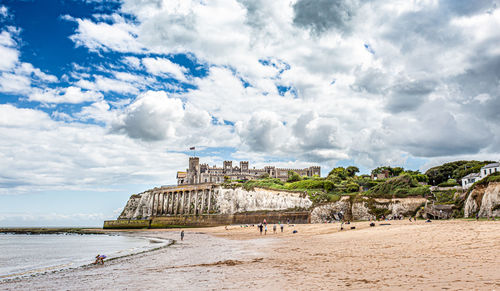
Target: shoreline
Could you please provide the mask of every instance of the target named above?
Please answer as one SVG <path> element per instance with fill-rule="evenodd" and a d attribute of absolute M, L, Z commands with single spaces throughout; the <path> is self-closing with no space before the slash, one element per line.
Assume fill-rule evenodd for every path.
<path fill-rule="evenodd" d="M 109 254 L 105 261 L 108 262 L 132 256 L 139 255 L 165 248 L 175 244 L 175 240 L 161 238 L 148 236 L 113 233 L 100 232 L 96 231 L 87 231 L 87 229 L 83 232 L 64 232 L 60 230 L 41 228 L 40 231 L 33 233 L 28 232 L 24 233 L 25 229 L 15 233 L 9 232 L 0 232 L 0 234 L 23 235 L 42 235 L 46 234 L 51 235 L 62 235 L 66 234 L 75 235 L 87 235 L 128 236 L 142 239 L 151 243 L 159 244 L 159 246 L 155 246 L 147 249 L 139 250 L 136 252 L 128 253 L 116 256 Z M 28 270 L 22 272 L 3 275 L 0 275 L 0 283 L 7 283 L 13 281 L 21 281 L 25 278 L 43 276 L 49 274 L 60 273 L 73 270 L 88 268 L 95 266 L 93 263 L 79 263 L 78 265 L 72 266 L 74 262 L 56 265 L 50 265 L 40 268 Z M 71 230 L 75 230 L 73 227 Z"/>
<path fill-rule="evenodd" d="M 368 222 L 352 222 L 356 229 L 339 231 L 340 223 L 316 224 L 304 224 L 285 227 L 284 233 L 273 234 L 271 224 L 267 235 L 260 235 L 256 227 L 229 226 L 228 231 L 223 227 L 185 229 L 185 241 L 179 241 L 179 229 L 119 230 L 110 233 L 119 232 L 137 236 L 169 238 L 178 241 L 170 247 L 111 261 L 103 266 L 93 266 L 71 270 L 0 284 L 0 289 L 31 289 L 35 288 L 76 290 L 85 285 L 88 290 L 117 289 L 141 290 L 158 288 L 168 290 L 240 290 L 245 289 L 268 290 L 326 290 L 330 289 L 383 290 L 401 289 L 414 290 L 460 289 L 491 290 L 500 288 L 500 253 L 493 251 L 500 248 L 500 221 L 488 221 L 455 220 L 411 223 L 407 221 L 389 221 L 390 225 L 380 226 L 378 221 L 375 227 L 370 227 Z M 292 230 L 299 231 L 293 235 Z"/>
<path fill-rule="evenodd" d="M 6 227 L 2 227 L 0 230 L 0 234 L 25 234 L 29 235 L 48 234 L 63 234 L 67 233 L 72 234 L 105 234 L 102 229 L 94 228 L 64 227 Z"/>

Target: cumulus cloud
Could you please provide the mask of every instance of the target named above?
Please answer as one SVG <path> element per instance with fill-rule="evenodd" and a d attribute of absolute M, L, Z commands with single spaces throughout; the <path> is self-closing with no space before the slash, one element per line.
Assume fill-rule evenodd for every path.
<path fill-rule="evenodd" d="M 10 105 L 2 104 L 0 108 L 0 131 L 3 137 L 0 141 L 1 152 L 0 157 L 2 161 L 0 165 L 0 194 L 8 194 L 21 193 L 35 189 L 38 191 L 64 189 L 98 189 L 107 185 L 116 185 L 126 183 L 149 183 L 164 184 L 167 177 L 175 177 L 175 171 L 185 166 L 185 161 L 188 157 L 183 154 L 165 152 L 164 144 L 149 145 L 138 142 L 124 135 L 110 134 L 108 130 L 100 126 L 68 121 L 55 121 L 47 113 L 34 109 L 23 109 Z"/>
<path fill-rule="evenodd" d="M 132 138 L 136 138 L 153 141 L 158 140 L 162 140 L 176 135 L 176 126 L 183 117 L 183 108 L 181 100 L 168 98 L 165 92 L 157 92 L 149 91 L 139 96 L 133 103 L 128 106 L 126 111 L 123 116 L 120 124 L 115 125 L 114 129 L 118 131 L 123 131 Z"/>
<path fill-rule="evenodd" d="M 112 132 L 122 133 L 132 138 L 149 142 L 156 142 L 165 141 L 172 145 L 176 146 L 194 144 L 215 145 L 218 138 L 223 138 L 230 146 L 231 142 L 230 129 L 224 125 L 216 125 L 211 122 L 212 118 L 208 112 L 190 103 L 184 103 L 181 99 L 168 96 L 166 92 L 162 91 L 148 91 L 138 96 L 132 102 L 117 113 L 117 117 L 110 123 Z"/>
<path fill-rule="evenodd" d="M 234 156 L 265 161 L 270 155 L 301 166 L 315 162 L 330 167 L 340 160 L 352 160 L 363 166 L 399 165 L 407 159 L 416 157 L 435 161 L 445 158 L 498 155 L 500 92 L 499 8 L 496 1 L 374 1 L 364 2 L 352 0 L 324 1 L 189 1 L 123 0 L 119 11 L 89 18 L 63 17 L 77 25 L 72 38 L 76 46 L 86 48 L 97 57 L 102 57 L 102 63 L 92 68 L 73 67 L 64 80 L 69 84 L 44 87 L 44 83 L 57 82 L 56 77 L 22 63 L 15 32 L 4 28 L 0 35 L 0 88 L 3 92 L 23 94 L 32 100 L 49 104 L 90 102 L 72 112 L 63 112 L 59 106 L 51 115 L 9 107 L 5 110 L 44 119 L 19 125 L 22 131 L 8 131 L 16 125 L 8 124 L 1 129 L 9 134 L 8 147 L 30 142 L 18 132 L 34 137 L 33 143 L 52 147 L 37 130 L 60 143 L 75 146 L 83 142 L 85 161 L 75 160 L 78 153 L 66 149 L 44 157 L 54 159 L 55 175 L 45 182 L 41 178 L 47 173 L 36 167 L 34 183 L 67 183 L 69 178 L 81 173 L 79 164 L 91 168 L 84 181 L 91 183 L 99 171 L 109 181 L 121 173 L 129 178 L 135 170 L 157 160 L 149 148 L 167 164 L 184 166 L 185 155 L 166 156 L 165 149 L 185 148 L 192 144 L 217 147 L 233 147 L 238 150 Z M 203 64 L 203 74 L 191 75 L 191 66 L 177 61 L 176 54 L 189 57 L 195 66 Z M 3 180 L 4 185 L 30 179 L 17 172 Z M 122 172 L 113 174 L 119 163 L 132 165 Z M 116 63 L 106 63 L 107 52 L 117 56 Z M 165 174 L 165 170 L 154 168 L 147 172 Z M 69 155 L 71 163 L 60 165 Z M 112 143 L 107 157 L 107 142 Z M 119 104 L 116 97 L 127 99 Z"/>

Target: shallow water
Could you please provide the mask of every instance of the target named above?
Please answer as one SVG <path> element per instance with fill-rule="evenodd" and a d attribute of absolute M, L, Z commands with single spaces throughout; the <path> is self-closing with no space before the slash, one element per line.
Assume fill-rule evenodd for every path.
<path fill-rule="evenodd" d="M 161 240 L 127 236 L 62 234 L 49 234 L 35 235 L 13 234 L 0 234 L 0 280 L 15 277 L 59 269 L 76 267 L 87 264 L 93 263 L 97 254 L 104 254 L 108 258 L 119 257 L 148 250 L 154 248 L 162 246 L 169 242 L 166 240 Z"/>

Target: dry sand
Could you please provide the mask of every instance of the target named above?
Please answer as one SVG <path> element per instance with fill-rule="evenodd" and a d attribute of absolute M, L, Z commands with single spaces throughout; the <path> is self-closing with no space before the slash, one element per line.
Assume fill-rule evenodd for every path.
<path fill-rule="evenodd" d="M 272 224 L 267 235 L 260 236 L 256 227 L 243 228 L 238 226 L 197 229 L 186 230 L 185 241 L 179 241 L 179 230 L 130 231 L 126 234 L 177 239 L 176 244 L 167 248 L 108 262 L 103 266 L 95 266 L 57 272 L 0 283 L 0 289 L 13 290 L 35 289 L 48 290 L 240 290 L 400 290 L 500 290 L 500 221 L 478 221 L 453 220 L 411 223 L 407 221 L 390 221 L 391 225 L 370 227 L 368 222 L 358 222 L 344 227 L 356 226 L 355 230 L 339 231 L 340 224 L 317 224 L 285 226 L 285 233 L 272 234 Z"/>

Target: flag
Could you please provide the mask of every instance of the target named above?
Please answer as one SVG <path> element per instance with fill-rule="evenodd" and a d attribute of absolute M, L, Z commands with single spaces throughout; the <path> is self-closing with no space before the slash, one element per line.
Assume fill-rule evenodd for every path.
<path fill-rule="evenodd" d="M 188 149 L 192 150 L 195 150 L 195 147 L 191 147 Z"/>

